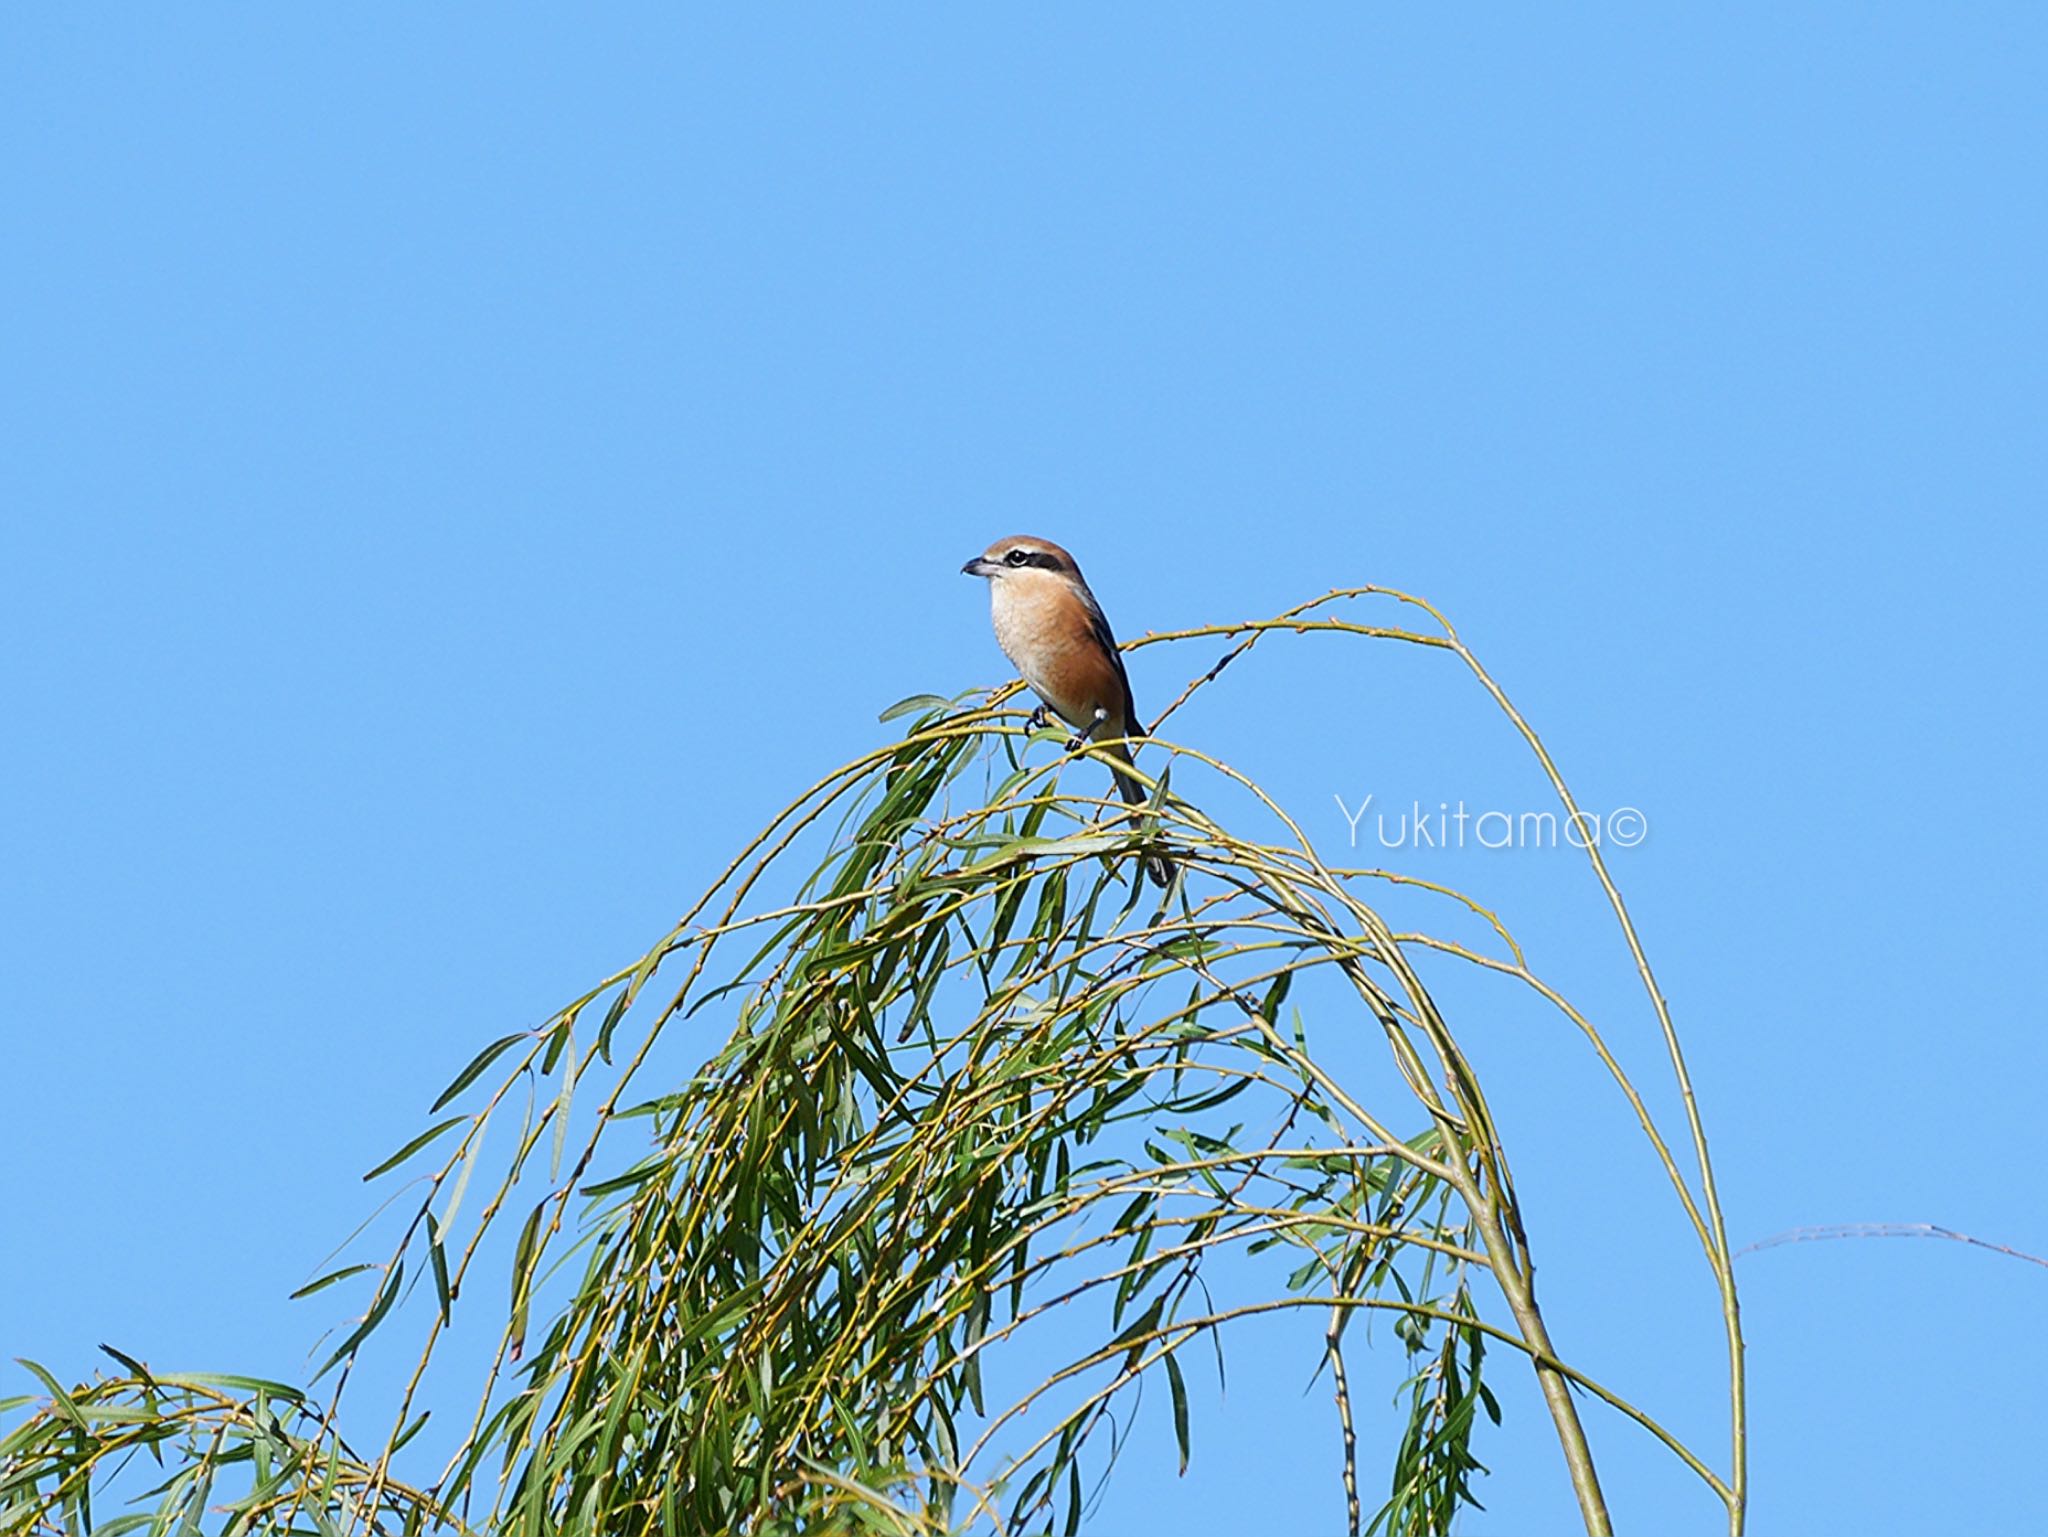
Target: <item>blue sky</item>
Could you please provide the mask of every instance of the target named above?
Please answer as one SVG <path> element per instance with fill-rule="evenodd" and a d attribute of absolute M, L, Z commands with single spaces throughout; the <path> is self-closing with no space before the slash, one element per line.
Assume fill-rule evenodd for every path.
<path fill-rule="evenodd" d="M 643 950 L 768 812 L 882 734 L 881 707 L 1006 676 L 962 559 L 1011 531 L 1068 543 L 1124 634 L 1264 614 L 1338 584 L 1388 582 L 1443 605 L 1548 739 L 1588 806 L 1640 808 L 1650 835 L 1614 860 L 1691 1050 L 1738 1243 L 1811 1222 L 1927 1221 L 2048 1252 L 2039 955 L 2041 723 L 2048 16 L 2029 6 L 1390 15 L 1382 8 L 681 13 L 622 4 L 599 9 L 229 7 L 145 12 L 16 5 L 0 23 L 9 310 L 0 374 L 5 757 L 0 934 L 11 1180 L 0 1346 L 80 1375 L 105 1339 L 161 1365 L 297 1374 L 328 1312 L 283 1298 L 369 1208 L 358 1175 L 408 1135 L 455 1066 Z M 1742 1260 L 1754 1395 L 1756 1533 L 2017 1527 L 2042 1507 L 2040 1269 L 1952 1243 L 1879 1241 L 1779 1247 Z M 1508 1013 L 1472 1027 L 1520 1166 L 1559 1344 L 1715 1448 L 1721 1388 L 1708 1280 L 1576 1042 Z M 1334 850 L 1348 832 L 1333 797 L 1540 806 L 1541 782 L 1467 685 L 1420 653 L 1299 646 L 1232 673 L 1178 729 L 1263 780 Z M 1134 1456 L 1092 1530 L 1337 1530 L 1334 1437 L 1279 1344 L 1197 1421 L 1194 1469 Z M 1564 854 L 1420 853 L 1414 866 L 1496 900 L 1531 952 L 1652 1069 L 1653 1027 L 1587 872 Z M 1515 1393 L 1470 1533 L 1569 1531 L 1571 1503 L 1531 1392 Z M 1624 1531 L 1713 1531 L 1717 1510 L 1625 1425 L 1592 1424 Z M 1192 664 L 1151 651 L 1132 661 L 1141 708 L 1176 691 Z"/>

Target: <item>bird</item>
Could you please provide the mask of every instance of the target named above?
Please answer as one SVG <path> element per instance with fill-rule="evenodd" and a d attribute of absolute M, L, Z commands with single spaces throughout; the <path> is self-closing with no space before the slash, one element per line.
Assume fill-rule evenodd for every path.
<path fill-rule="evenodd" d="M 1110 625 L 1072 555 L 1052 541 L 1028 536 L 1000 539 L 961 567 L 963 573 L 988 580 L 993 625 L 998 644 L 1042 702 L 1033 715 L 1034 726 L 1046 725 L 1048 708 L 1075 730 L 1074 748 L 1092 739 L 1111 744 L 1104 750 L 1122 766 L 1133 762 L 1128 740 L 1146 735 L 1136 711 L 1129 680 Z M 1123 801 L 1135 806 L 1147 804 L 1149 792 L 1141 782 L 1112 765 L 1113 778 Z M 1144 858 L 1145 873 L 1162 888 L 1171 882 L 1173 863 L 1155 852 Z"/>

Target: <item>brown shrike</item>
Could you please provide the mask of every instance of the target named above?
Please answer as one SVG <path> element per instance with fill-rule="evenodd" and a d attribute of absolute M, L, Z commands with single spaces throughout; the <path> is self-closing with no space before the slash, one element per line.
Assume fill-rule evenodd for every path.
<path fill-rule="evenodd" d="M 1075 746 L 1085 739 L 1109 743 L 1104 750 L 1123 765 L 1132 762 L 1126 739 L 1145 735 L 1136 713 L 1129 682 L 1111 627 L 1071 555 L 1049 540 L 1020 536 L 999 541 L 962 567 L 963 572 L 989 580 L 993 625 L 1000 647 L 1043 703 L 1034 714 L 1035 723 L 1044 724 L 1047 706 L 1077 732 Z M 1144 805 L 1150 792 L 1137 779 L 1112 769 L 1117 789 L 1127 804 Z M 1144 860 L 1145 872 L 1162 888 L 1171 882 L 1172 865 L 1153 853 Z"/>

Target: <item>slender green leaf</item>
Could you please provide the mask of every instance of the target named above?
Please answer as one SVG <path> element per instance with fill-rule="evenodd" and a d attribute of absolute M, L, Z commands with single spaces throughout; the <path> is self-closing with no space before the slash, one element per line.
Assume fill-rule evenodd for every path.
<path fill-rule="evenodd" d="M 922 693 L 906 697 L 887 708 L 878 717 L 879 723 L 886 723 L 914 712 L 946 709 L 951 702 L 944 697 L 928 693 Z"/>
<path fill-rule="evenodd" d="M 531 1032 L 521 1031 L 502 1036 L 479 1052 L 438 1097 L 430 1108 L 430 1112 L 438 1112 L 463 1092 L 503 1053 L 521 1041 L 531 1039 Z"/>
<path fill-rule="evenodd" d="M 1175 1354 L 1169 1352 L 1162 1358 L 1169 1384 L 1174 1429 L 1179 1455 L 1179 1473 L 1185 1476 L 1190 1459 L 1189 1407 L 1186 1387 Z"/>
<path fill-rule="evenodd" d="M 400 1165 L 451 1128 L 470 1119 L 466 1115 L 444 1119 L 417 1135 L 396 1152 L 361 1177 L 366 1182 L 371 1181 Z"/>

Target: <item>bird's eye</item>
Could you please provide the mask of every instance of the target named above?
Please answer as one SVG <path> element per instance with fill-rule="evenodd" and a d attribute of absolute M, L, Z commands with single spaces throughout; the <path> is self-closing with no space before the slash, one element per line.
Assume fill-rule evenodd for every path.
<path fill-rule="evenodd" d="M 1005 558 L 1008 565 L 1015 567 L 1022 567 L 1030 561 L 1030 552 L 1021 548 L 1010 550 Z"/>

